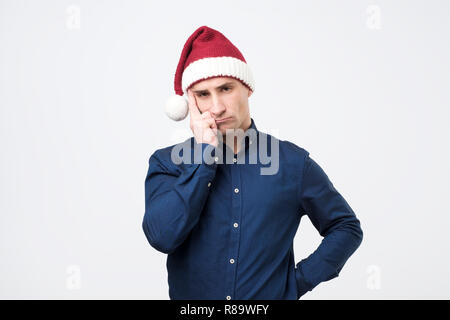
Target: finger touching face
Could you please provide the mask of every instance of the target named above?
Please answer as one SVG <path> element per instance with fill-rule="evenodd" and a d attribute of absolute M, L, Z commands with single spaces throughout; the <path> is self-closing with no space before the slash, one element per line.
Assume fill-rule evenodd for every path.
<path fill-rule="evenodd" d="M 188 93 L 188 104 L 191 117 L 195 118 L 196 119 L 201 117 L 201 115 L 196 103 L 196 100 L 191 90 L 189 88 Z"/>

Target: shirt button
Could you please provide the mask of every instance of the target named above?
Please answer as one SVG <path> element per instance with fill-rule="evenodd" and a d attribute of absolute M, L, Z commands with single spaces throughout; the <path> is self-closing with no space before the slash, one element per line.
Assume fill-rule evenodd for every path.
<path fill-rule="evenodd" d="M 233 158 L 233 162 L 236 163 L 237 161 L 237 159 L 235 158 Z"/>
<path fill-rule="evenodd" d="M 238 223 L 234 223 L 235 224 L 233 225 L 236 229 L 238 227 Z"/>
<path fill-rule="evenodd" d="M 233 264 L 235 262 L 234 259 L 230 259 L 230 263 Z"/>
<path fill-rule="evenodd" d="M 250 140 L 249 143 L 252 144 L 252 140 Z"/>
<path fill-rule="evenodd" d="M 231 296 L 227 296 L 226 298 L 227 300 L 231 300 Z"/>
<path fill-rule="evenodd" d="M 239 191 L 238 187 L 237 189 L 236 187 L 234 190 L 235 193 L 238 193 Z"/>
<path fill-rule="evenodd" d="M 208 182 L 208 187 L 212 186 L 211 185 L 211 182 Z"/>
<path fill-rule="evenodd" d="M 219 158 L 217 157 L 215 157 L 215 162 L 218 162 Z"/>

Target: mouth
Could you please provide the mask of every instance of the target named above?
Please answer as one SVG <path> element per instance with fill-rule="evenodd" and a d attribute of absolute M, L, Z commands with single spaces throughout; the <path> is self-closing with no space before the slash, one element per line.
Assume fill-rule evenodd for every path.
<path fill-rule="evenodd" d="M 215 120 L 217 124 L 223 123 L 228 121 L 232 118 L 230 117 L 226 118 L 224 118 L 219 120 Z"/>

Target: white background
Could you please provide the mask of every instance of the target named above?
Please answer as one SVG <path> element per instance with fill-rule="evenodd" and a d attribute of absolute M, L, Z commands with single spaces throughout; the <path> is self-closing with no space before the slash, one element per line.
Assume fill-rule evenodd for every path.
<path fill-rule="evenodd" d="M 364 241 L 342 270 L 338 278 L 320 284 L 301 299 L 387 299 L 450 298 L 449 197 L 450 161 L 449 142 L 450 26 L 448 1 L 109 1 L 37 1 L 1 0 L 0 5 L 0 148 L 1 152 L 0 207 L 0 299 L 59 299 L 168 299 L 166 255 L 155 250 L 147 242 L 141 226 L 144 210 L 144 183 L 149 157 L 156 149 L 181 141 L 189 132 L 189 120 L 173 122 L 163 112 L 165 100 L 174 93 L 174 74 L 184 43 L 196 28 L 205 25 L 220 31 L 241 50 L 255 75 L 256 89 L 249 101 L 251 115 L 259 129 L 295 143 L 309 151 L 354 210 L 364 231 Z M 306 216 L 301 223 L 294 242 L 296 263 L 311 254 L 320 243 L 321 238 Z"/>

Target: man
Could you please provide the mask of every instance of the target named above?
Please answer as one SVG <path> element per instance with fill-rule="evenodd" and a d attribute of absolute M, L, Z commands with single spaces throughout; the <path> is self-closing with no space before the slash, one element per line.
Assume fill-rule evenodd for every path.
<path fill-rule="evenodd" d="M 188 107 L 190 115 L 190 127 L 194 135 L 182 143 L 157 150 L 151 155 L 145 185 L 146 202 L 143 229 L 150 245 L 159 251 L 168 254 L 167 262 L 170 299 L 298 299 L 322 282 L 337 277 L 347 260 L 360 245 L 364 234 L 352 209 L 335 188 L 323 170 L 309 155 L 308 151 L 290 142 L 280 140 L 257 129 L 254 119 L 250 117 L 248 99 L 254 91 L 254 81 L 250 70 L 240 51 L 221 33 L 203 25 L 193 33 L 184 46 L 175 77 L 175 90 L 178 96 L 170 99 L 166 106 L 166 113 L 174 120 L 185 119 Z M 301 219 L 306 214 L 323 238 L 318 248 L 306 258 L 295 264 L 293 241 Z M 267 168 L 267 161 L 261 161 L 266 153 L 270 153 L 271 161 L 279 161 L 274 173 L 262 174 L 262 169 Z M 193 161 L 190 147 L 201 151 L 200 161 Z M 227 135 L 231 131 L 243 131 L 245 136 Z M 173 161 L 181 154 L 186 161 L 180 162 Z M 185 105 L 181 94 L 187 94 L 188 100 Z M 215 161 L 207 161 L 209 152 Z M 230 153 L 233 161 L 224 161 Z M 257 157 L 257 162 L 251 164 L 251 160 Z"/>

